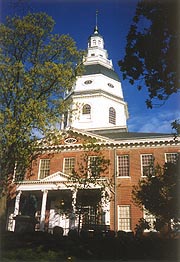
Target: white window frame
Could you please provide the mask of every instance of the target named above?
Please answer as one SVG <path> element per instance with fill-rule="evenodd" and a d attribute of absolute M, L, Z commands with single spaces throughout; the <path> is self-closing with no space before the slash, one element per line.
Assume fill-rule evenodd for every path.
<path fill-rule="evenodd" d="M 156 230 L 154 228 L 153 224 L 156 220 L 156 217 L 149 212 L 149 211 L 144 208 L 143 211 L 143 218 L 149 223 L 150 229 L 145 229 L 144 232 L 150 232 L 151 231 L 156 232 Z"/>
<path fill-rule="evenodd" d="M 112 107 L 110 107 L 109 110 L 109 123 L 115 125 L 116 125 L 116 110 Z"/>
<path fill-rule="evenodd" d="M 75 168 L 75 157 L 65 157 L 63 160 L 63 173 L 70 175 L 73 173 L 71 171 L 70 173 L 70 168 L 71 168 L 73 169 L 74 168 Z M 69 167 L 67 172 L 66 170 L 66 165 L 65 167 L 66 163 L 67 160 L 71 161 L 73 158 L 74 163 L 74 167 L 73 168 L 71 166 L 72 164 L 71 162 L 71 165 L 69 161 L 69 166 L 68 164 Z"/>
<path fill-rule="evenodd" d="M 91 119 L 91 113 L 92 109 L 91 105 L 86 103 L 86 104 L 83 105 L 82 110 L 82 115 L 81 113 L 82 117 L 82 120 L 87 120 Z M 88 105 L 88 111 L 87 108 L 84 107 L 86 106 L 87 107 Z"/>
<path fill-rule="evenodd" d="M 38 178 L 40 179 L 44 179 L 46 177 L 50 175 L 50 159 L 40 159 L 39 166 Z M 48 161 L 49 163 L 49 167 L 45 169 L 45 168 L 42 170 L 41 171 L 42 167 L 42 162 L 44 161 Z M 46 175 L 42 177 L 41 178 L 41 173 L 42 171 L 46 173 L 46 171 L 48 171 L 48 175 Z"/>
<path fill-rule="evenodd" d="M 96 46 L 96 40 L 94 39 L 92 39 L 92 45 L 95 46 Z"/>
<path fill-rule="evenodd" d="M 131 228 L 131 206 L 129 205 L 118 205 L 118 230 L 121 230 L 126 232 L 130 232 L 132 231 Z M 125 212 L 126 214 L 123 213 Z M 126 208 L 126 212 L 125 210 Z"/>
<path fill-rule="evenodd" d="M 169 153 L 165 153 L 165 162 L 168 163 L 176 163 L 178 153 L 176 152 L 167 152 Z M 168 161 L 167 155 L 168 156 L 169 155 L 174 155 L 176 157 L 176 161 L 175 159 L 172 161 Z"/>
<path fill-rule="evenodd" d="M 84 106 L 83 104 L 82 113 L 84 115 L 90 115 L 91 113 L 91 106 L 89 104 L 85 104 Z M 86 107 L 86 108 L 85 109 L 85 107 Z"/>
<path fill-rule="evenodd" d="M 91 155 L 93 156 L 89 156 L 88 159 L 88 177 L 92 177 L 90 176 L 95 177 L 97 176 L 95 174 L 94 176 L 91 172 L 91 159 L 97 159 L 98 157 L 99 156 Z"/>
<path fill-rule="evenodd" d="M 127 154 L 123 154 L 125 155 L 117 155 L 117 177 L 121 178 L 124 177 L 129 178 L 130 176 L 130 164 L 129 155 Z M 129 166 L 123 166 L 121 167 L 119 163 L 119 161 L 122 156 L 123 158 L 127 157 L 128 165 Z M 120 175 L 120 168 L 122 168 L 122 174 L 123 172 L 124 169 L 128 169 L 128 175 Z M 125 161 L 127 160 L 123 161 L 123 164 L 125 164 Z M 125 172 L 126 174 L 126 171 Z"/>
<path fill-rule="evenodd" d="M 152 156 L 152 163 L 153 165 L 153 161 L 154 159 L 153 154 L 141 154 L 141 175 L 142 177 L 146 177 L 147 176 L 143 174 L 145 173 L 142 171 L 144 171 L 144 167 L 151 167 L 148 165 L 143 165 L 143 156 Z"/>

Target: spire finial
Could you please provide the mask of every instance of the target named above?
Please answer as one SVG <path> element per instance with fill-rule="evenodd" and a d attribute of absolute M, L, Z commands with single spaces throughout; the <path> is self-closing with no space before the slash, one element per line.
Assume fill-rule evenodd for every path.
<path fill-rule="evenodd" d="M 98 10 L 96 10 L 96 28 L 98 28 Z"/>
<path fill-rule="evenodd" d="M 98 34 L 98 10 L 96 10 L 96 23 L 94 31 L 95 34 Z"/>

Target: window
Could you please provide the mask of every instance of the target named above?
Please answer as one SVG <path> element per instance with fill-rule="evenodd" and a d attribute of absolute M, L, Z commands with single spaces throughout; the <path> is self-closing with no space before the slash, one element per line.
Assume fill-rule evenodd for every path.
<path fill-rule="evenodd" d="M 77 142 L 77 139 L 72 137 L 69 137 L 67 138 L 63 141 L 67 144 L 73 144 Z"/>
<path fill-rule="evenodd" d="M 68 175 L 72 174 L 72 172 L 75 167 L 75 158 L 73 157 L 69 158 L 64 158 L 64 168 L 63 169 L 65 174 L 70 174 Z"/>
<path fill-rule="evenodd" d="M 153 155 L 151 154 L 143 154 L 145 155 L 141 155 L 141 172 L 142 176 L 145 176 L 149 175 L 153 173 Z"/>
<path fill-rule="evenodd" d="M 122 155 L 117 157 L 118 159 L 117 172 L 117 176 L 129 176 L 129 155 Z"/>
<path fill-rule="evenodd" d="M 85 84 L 88 85 L 86 84 L 91 84 L 92 82 L 92 80 L 87 80 L 83 83 Z"/>
<path fill-rule="evenodd" d="M 112 88 L 114 88 L 114 85 L 110 83 L 107 84 L 107 85 Z"/>
<path fill-rule="evenodd" d="M 50 172 L 50 159 L 41 159 L 40 162 L 39 177 L 41 179 L 45 178 L 45 177 L 49 176 Z"/>
<path fill-rule="evenodd" d="M 150 229 L 146 229 L 145 231 L 150 231 L 154 230 L 154 223 L 156 220 L 155 216 L 151 214 L 148 210 L 144 209 L 143 211 L 144 219 L 149 223 Z"/>
<path fill-rule="evenodd" d="M 91 176 L 95 176 L 93 177 L 98 176 L 99 176 L 99 172 L 100 166 L 99 168 L 100 163 L 99 162 L 99 158 L 96 156 L 90 156 L 88 160 L 89 164 L 88 165 L 89 175 Z"/>
<path fill-rule="evenodd" d="M 112 107 L 110 107 L 109 110 L 109 123 L 114 124 L 116 124 L 116 112 L 114 108 Z"/>
<path fill-rule="evenodd" d="M 176 163 L 177 159 L 177 153 L 165 153 L 165 162 L 167 162 L 170 163 L 168 162 L 175 163 Z"/>
<path fill-rule="evenodd" d="M 83 107 L 82 112 L 82 114 L 90 114 L 91 112 L 91 106 L 89 104 L 85 104 Z"/>
<path fill-rule="evenodd" d="M 96 211 L 94 207 L 90 206 L 87 206 L 82 208 L 83 210 L 83 216 L 82 221 L 83 219 L 82 224 L 85 225 L 91 225 L 91 224 L 95 225 L 96 221 Z"/>
<path fill-rule="evenodd" d="M 130 210 L 130 206 L 128 205 L 119 205 L 118 208 L 118 230 L 129 231 L 131 230 L 131 225 Z"/>

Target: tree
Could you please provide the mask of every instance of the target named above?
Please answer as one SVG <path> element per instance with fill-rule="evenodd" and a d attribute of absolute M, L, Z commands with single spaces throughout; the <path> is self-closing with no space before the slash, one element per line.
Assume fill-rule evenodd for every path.
<path fill-rule="evenodd" d="M 154 173 L 150 174 L 145 178 L 139 181 L 138 185 L 134 186 L 132 193 L 133 198 L 134 202 L 140 207 L 143 207 L 156 217 L 156 223 L 155 225 L 157 230 L 159 230 L 166 225 L 168 228 L 168 233 L 170 234 L 172 230 L 172 222 L 174 226 L 178 225 L 180 216 L 179 211 L 179 188 L 180 184 L 179 171 L 179 157 L 176 163 L 166 163 L 162 169 L 158 164 L 154 169 Z"/>
<path fill-rule="evenodd" d="M 178 119 L 176 120 L 171 123 L 172 129 L 174 129 L 175 133 L 174 131 L 174 136 L 175 140 L 180 133 L 180 119 Z"/>
<path fill-rule="evenodd" d="M 123 73 L 123 78 L 129 80 L 130 84 L 134 85 L 136 83 L 138 90 L 141 90 L 145 85 L 147 88 L 149 97 L 146 101 L 147 107 L 151 108 L 154 106 L 163 104 L 168 99 L 170 95 L 179 91 L 179 80 L 180 82 L 178 71 L 178 56 L 179 34 L 178 13 L 179 9 L 177 0 L 169 1 L 155 0 L 157 1 L 143 0 L 138 2 L 135 15 L 129 32 L 127 36 L 126 53 L 123 59 L 119 61 L 120 68 Z M 157 100 L 157 102 L 153 101 Z"/>
<path fill-rule="evenodd" d="M 93 224 L 96 225 L 101 224 L 102 212 L 102 205 L 108 201 L 110 197 L 109 193 L 110 193 L 112 185 L 112 178 L 107 178 L 108 168 L 110 164 L 110 160 L 105 158 L 105 157 L 101 151 L 101 146 L 97 145 L 93 138 L 85 142 L 83 146 L 84 152 L 81 157 L 81 159 L 78 165 L 77 169 L 72 170 L 72 174 L 69 179 L 68 186 L 70 185 L 77 194 L 75 202 L 75 207 L 73 211 L 75 216 L 78 217 L 78 234 L 80 230 L 80 225 L 82 221 L 82 216 L 86 217 L 89 215 L 89 211 L 86 207 L 90 207 L 94 214 L 94 219 Z M 87 221 L 91 224 L 93 221 Z"/>
<path fill-rule="evenodd" d="M 71 88 L 76 79 L 76 75 L 81 73 L 81 68 L 82 52 L 77 50 L 76 45 L 72 38 L 67 35 L 60 35 L 52 33 L 54 25 L 53 19 L 44 13 L 30 13 L 23 17 L 16 16 L 12 17 L 7 17 L 5 24 L 0 24 L 0 121 L 0 174 L 1 178 L 0 185 L 0 189 L 1 193 L 5 193 L 9 179 L 12 179 L 13 173 L 24 175 L 26 169 L 34 156 L 33 153 L 36 146 L 37 139 L 47 134 L 49 130 L 55 129 L 60 120 L 62 112 L 67 109 L 67 105 L 63 100 L 64 93 Z"/>

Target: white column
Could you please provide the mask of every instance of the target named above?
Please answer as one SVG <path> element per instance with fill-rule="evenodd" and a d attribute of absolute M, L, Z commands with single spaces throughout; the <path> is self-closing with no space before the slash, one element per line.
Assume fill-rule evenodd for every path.
<path fill-rule="evenodd" d="M 71 216 L 69 225 L 70 229 L 71 229 L 75 228 L 76 224 L 75 222 L 76 218 L 75 213 L 76 215 L 76 201 L 77 191 L 76 189 L 72 191 L 72 214 Z"/>
<path fill-rule="evenodd" d="M 63 130 L 64 128 L 64 114 L 62 114 L 61 125 L 60 129 Z"/>
<path fill-rule="evenodd" d="M 106 206 L 104 210 L 105 212 L 105 223 L 106 225 L 110 225 L 110 204 L 109 200 L 107 204 L 106 202 Z"/>
<path fill-rule="evenodd" d="M 19 209 L 20 199 L 22 192 L 23 191 L 19 191 L 17 195 L 16 196 L 15 205 L 14 212 L 14 216 L 18 215 L 19 213 Z"/>
<path fill-rule="evenodd" d="M 110 203 L 109 196 L 107 197 L 109 198 L 105 197 L 105 192 L 104 192 L 102 200 L 102 209 L 105 214 L 105 225 L 110 225 Z"/>
<path fill-rule="evenodd" d="M 19 213 L 20 198 L 22 193 L 22 191 L 19 191 L 16 196 L 15 204 L 13 217 L 17 216 Z M 15 220 L 13 220 L 12 225 L 12 231 L 14 231 L 15 227 Z"/>
<path fill-rule="evenodd" d="M 43 194 L 42 201 L 41 210 L 40 225 L 40 231 L 44 231 L 45 218 L 46 206 L 48 191 L 49 190 L 43 190 Z"/>

